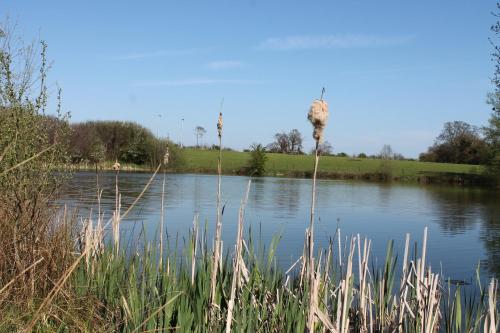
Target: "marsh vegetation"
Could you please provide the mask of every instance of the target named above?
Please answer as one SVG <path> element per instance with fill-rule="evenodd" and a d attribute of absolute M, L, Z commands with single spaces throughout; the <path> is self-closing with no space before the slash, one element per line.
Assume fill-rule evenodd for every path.
<path fill-rule="evenodd" d="M 497 332 L 499 325 L 497 296 L 498 284 L 494 278 L 485 285 L 477 277 L 477 292 L 470 292 L 443 278 L 427 264 L 427 232 L 425 228 L 422 243 L 414 246 L 408 234 L 405 239 L 401 270 L 396 274 L 396 257 L 392 240 L 388 244 L 385 262 L 380 265 L 371 264 L 371 241 L 357 234 L 344 241 L 340 228 L 333 234 L 331 243 L 323 249 L 315 245 L 316 182 L 321 158 L 318 149 L 328 116 L 326 103 L 322 97 L 312 103 L 309 116 L 316 144 L 310 192 L 309 226 L 304 233 L 303 252 L 289 268 L 281 269 L 275 257 L 279 236 L 267 244 L 256 243 L 250 231 L 245 237 L 245 211 L 250 191 L 250 182 L 242 194 L 237 216 L 237 233 L 230 250 L 224 251 L 221 237 L 225 203 L 221 201 L 222 168 L 227 158 L 222 150 L 223 126 L 221 114 L 218 122 L 217 181 L 213 220 L 204 225 L 195 214 L 189 238 L 174 240 L 164 237 L 168 213 L 165 209 L 165 171 L 171 161 L 167 148 L 156 159 L 154 172 L 131 203 L 122 206 L 121 164 L 114 162 L 114 210 L 107 214 L 101 209 L 102 186 L 96 180 L 94 213 L 82 220 L 69 209 L 55 209 L 53 204 L 64 181 L 69 160 L 68 145 L 69 136 L 67 118 L 61 110 L 62 95 L 60 90 L 54 120 L 47 123 L 46 44 L 29 45 L 14 49 L 6 34 L 2 33 L 3 46 L 0 55 L 0 101 L 4 118 L 0 125 L 0 222 L 0 331 L 83 331 L 115 331 L 128 332 L 177 331 L 213 332 L 248 331 L 275 332 L 287 331 L 378 332 L 390 331 L 413 332 L 451 332 L 472 331 Z M 121 237 L 122 222 L 142 200 L 156 177 L 162 177 L 160 224 L 157 237 L 131 240 Z M 42 53 L 39 66 L 33 64 L 38 49 Z M 216 231 L 213 241 L 206 236 L 209 228 Z M 94 149 L 93 157 L 98 160 L 103 150 Z"/>

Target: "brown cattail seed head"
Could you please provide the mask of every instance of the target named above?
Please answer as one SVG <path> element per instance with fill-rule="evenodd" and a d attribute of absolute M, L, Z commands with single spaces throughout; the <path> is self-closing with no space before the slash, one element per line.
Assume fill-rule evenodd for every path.
<path fill-rule="evenodd" d="M 217 124 L 218 137 L 221 138 L 222 134 L 223 122 L 222 113 L 220 112 Z"/>
<path fill-rule="evenodd" d="M 310 110 L 308 114 L 308 119 L 314 127 L 313 133 L 313 137 L 316 141 L 321 142 L 323 141 L 323 132 L 328 120 L 329 113 L 328 110 L 328 106 L 326 102 L 322 100 L 314 100 L 310 107 Z"/>
<path fill-rule="evenodd" d="M 117 161 L 116 160 L 112 167 L 113 170 L 118 171 L 120 170 L 120 163 Z"/>
<path fill-rule="evenodd" d="M 163 161 L 164 165 L 167 165 L 169 162 L 169 149 L 167 146 L 166 151 L 164 155 L 164 159 Z"/>

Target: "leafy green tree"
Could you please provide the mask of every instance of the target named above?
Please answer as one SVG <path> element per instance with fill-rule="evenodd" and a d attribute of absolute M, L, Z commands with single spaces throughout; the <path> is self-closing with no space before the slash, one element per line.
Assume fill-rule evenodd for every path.
<path fill-rule="evenodd" d="M 70 141 L 71 159 L 73 163 L 79 163 L 89 161 L 94 164 L 95 145 L 98 143 L 100 148 L 104 148 L 104 160 L 111 161 L 117 159 L 123 162 L 133 163 L 141 165 L 157 166 L 161 162 L 167 143 L 172 151 L 171 166 L 175 165 L 180 166 L 182 158 L 182 150 L 174 144 L 168 140 L 155 137 L 150 130 L 138 124 L 132 122 L 114 121 L 87 121 L 89 122 L 71 124 L 72 131 Z"/>
<path fill-rule="evenodd" d="M 426 153 L 422 153 L 419 158 L 421 161 L 466 164 L 484 164 L 488 161 L 489 152 L 487 144 L 480 136 L 479 131 L 476 127 L 461 121 L 446 122 L 442 131 L 435 141 L 434 145 L 430 147 Z"/>
<path fill-rule="evenodd" d="M 265 165 L 268 158 L 266 154 L 266 148 L 261 144 L 253 144 L 251 147 L 250 158 L 247 169 L 247 174 L 251 176 L 263 176 L 265 173 Z"/>
<path fill-rule="evenodd" d="M 500 178 L 500 89 L 495 93 L 489 95 L 488 103 L 493 106 L 493 111 L 489 119 L 489 124 L 483 129 L 485 136 L 485 140 L 489 147 L 490 151 L 488 162 L 488 172 L 496 178 Z"/>
<path fill-rule="evenodd" d="M 98 168 L 98 165 L 104 161 L 105 159 L 106 149 L 102 142 L 99 140 L 97 140 L 92 144 L 91 149 L 89 155 L 89 159 L 91 163 L 95 164 L 96 168 L 96 172 Z"/>
<path fill-rule="evenodd" d="M 495 85 L 495 91 L 496 92 L 489 94 L 487 102 L 492 106 L 492 112 L 487 126 L 483 129 L 485 134 L 485 139 L 490 149 L 490 154 L 488 162 L 488 172 L 498 180 L 500 180 L 500 47 L 497 42 L 500 35 L 500 21 L 497 21 L 491 28 L 495 38 L 490 40 L 494 48 L 494 52 L 492 54 L 492 59 L 495 65 L 494 75 L 491 82 Z M 493 14 L 496 18 L 500 18 L 500 3 L 497 3 L 497 12 Z"/>
<path fill-rule="evenodd" d="M 169 156 L 169 160 L 167 168 L 182 168 L 185 162 L 185 158 L 183 153 L 183 149 L 179 145 L 174 143 L 167 139 L 163 138 L 164 139 L 159 139 L 157 144 L 158 150 L 157 159 L 152 164 L 156 166 L 163 162 L 163 158 L 168 148 Z"/>
<path fill-rule="evenodd" d="M 152 158 L 156 158 L 156 156 L 160 154 L 156 154 L 157 143 L 155 138 L 151 134 L 141 130 L 142 131 L 137 131 L 132 134 L 129 139 L 130 141 L 125 144 L 120 153 L 120 160 L 124 162 L 128 162 L 137 164 L 142 165 L 150 162 Z"/>

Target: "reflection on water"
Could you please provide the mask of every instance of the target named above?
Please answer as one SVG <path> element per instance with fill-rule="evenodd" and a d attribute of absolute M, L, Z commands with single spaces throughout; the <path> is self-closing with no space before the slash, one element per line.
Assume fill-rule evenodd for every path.
<path fill-rule="evenodd" d="M 428 225 L 429 231 L 428 251 L 431 264 L 437 270 L 443 269 L 444 274 L 455 279 L 467 279 L 473 276 L 475 268 L 480 261 L 484 273 L 500 273 L 500 193 L 496 191 L 450 187 L 415 186 L 320 180 L 317 186 L 317 203 L 316 242 L 319 247 L 326 247 L 339 224 L 343 238 L 357 233 L 372 239 L 374 258 L 384 261 L 387 241 L 394 238 L 396 249 L 401 253 L 405 234 L 410 233 L 413 241 L 421 242 L 423 228 Z M 311 181 L 303 179 L 259 178 L 253 180 L 247 208 L 245 225 L 259 231 L 261 239 L 266 245 L 278 231 L 283 237 L 278 249 L 277 257 L 282 265 L 287 265 L 301 255 L 305 229 L 308 225 L 310 204 Z M 212 237 L 215 216 L 216 176 L 168 174 L 166 179 L 165 224 L 169 237 L 185 237 L 196 213 L 200 213 L 200 222 L 208 224 L 208 237 Z M 122 224 L 122 232 L 127 238 L 136 236 L 142 228 L 136 226 L 140 221 L 149 237 L 153 237 L 158 229 L 162 179 L 160 174 L 137 206 Z M 222 180 L 222 201 L 225 206 L 223 218 L 223 239 L 226 246 L 233 244 L 235 238 L 238 207 L 248 181 L 247 177 L 225 176 Z M 77 173 L 68 185 L 61 201 L 79 208 L 80 215 L 88 214 L 90 206 L 95 208 L 96 188 L 95 173 Z M 151 175 L 138 173 L 122 173 L 119 178 L 123 209 L 127 208 L 139 193 Z M 103 189 L 102 207 L 109 217 L 114 206 L 114 173 L 100 174 L 100 183 Z"/>
<path fill-rule="evenodd" d="M 497 192 L 474 189 L 438 188 L 433 188 L 429 192 L 433 199 L 434 208 L 439 215 L 439 224 L 443 232 L 451 235 L 464 234 L 475 230 L 479 230 L 479 235 L 478 240 L 482 241 L 485 251 L 485 257 L 481 258 L 481 263 L 483 267 L 500 277 L 500 204 L 499 196 Z M 469 244 L 464 244 L 464 248 L 468 248 Z"/>

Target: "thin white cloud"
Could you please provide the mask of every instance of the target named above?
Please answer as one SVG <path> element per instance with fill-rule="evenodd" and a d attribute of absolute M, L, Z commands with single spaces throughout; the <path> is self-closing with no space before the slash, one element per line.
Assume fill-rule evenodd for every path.
<path fill-rule="evenodd" d="M 381 74 L 394 74 L 415 71 L 425 71 L 441 69 L 445 67 L 450 67 L 449 64 L 442 64 L 438 65 L 417 66 L 397 67 L 374 68 L 364 69 L 359 69 L 343 71 L 339 72 L 340 75 L 358 75 Z"/>
<path fill-rule="evenodd" d="M 139 81 L 132 84 L 132 86 L 137 87 L 143 87 L 166 86 L 186 86 L 203 85 L 226 84 L 257 84 L 262 82 L 260 81 L 252 80 L 230 79 L 224 79 L 202 78 L 191 78 L 193 79 L 169 80 L 143 81 Z"/>
<path fill-rule="evenodd" d="M 215 61 L 209 62 L 205 67 L 211 70 L 220 70 L 237 68 L 241 67 L 245 65 L 244 63 L 240 61 L 230 60 L 223 60 L 219 61 Z"/>
<path fill-rule="evenodd" d="M 194 48 L 192 49 L 166 50 L 159 50 L 150 52 L 140 53 L 133 53 L 112 57 L 113 60 L 132 60 L 152 58 L 163 57 L 174 56 L 178 56 L 189 55 L 199 53 L 204 51 L 207 49 Z"/>
<path fill-rule="evenodd" d="M 261 43 L 260 48 L 282 50 L 297 50 L 318 49 L 351 48 L 376 47 L 402 45 L 411 41 L 415 37 L 411 35 L 393 36 L 386 36 L 362 34 L 340 34 L 338 35 L 313 35 L 291 36 L 279 38 L 269 38 Z"/>

